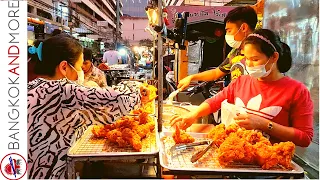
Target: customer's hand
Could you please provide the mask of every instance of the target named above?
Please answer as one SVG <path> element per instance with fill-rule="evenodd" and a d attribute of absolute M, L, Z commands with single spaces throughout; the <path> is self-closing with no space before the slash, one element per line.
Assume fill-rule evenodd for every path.
<path fill-rule="evenodd" d="M 182 91 L 187 88 L 190 84 L 192 80 L 192 76 L 188 76 L 179 81 L 178 88 L 179 89 Z"/>
<path fill-rule="evenodd" d="M 197 116 L 194 114 L 190 112 L 190 113 L 184 115 L 178 116 L 173 116 L 173 118 L 172 118 L 170 123 L 171 127 L 175 126 L 176 125 L 181 129 L 185 130 L 186 129 L 192 125 L 197 119 Z"/>

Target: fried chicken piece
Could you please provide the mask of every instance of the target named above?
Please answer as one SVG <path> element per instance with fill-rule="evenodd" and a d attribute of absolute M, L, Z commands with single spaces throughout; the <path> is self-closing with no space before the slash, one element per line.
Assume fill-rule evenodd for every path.
<path fill-rule="evenodd" d="M 116 141 L 118 143 L 119 147 L 125 147 L 129 145 L 130 144 L 121 137 L 118 137 Z"/>
<path fill-rule="evenodd" d="M 106 138 L 111 142 L 116 143 L 121 147 L 125 147 L 129 145 L 133 145 L 132 146 L 135 150 L 140 151 L 142 147 L 142 144 L 141 139 L 144 138 L 155 129 L 155 123 L 151 117 L 145 112 L 143 112 L 137 116 L 127 116 L 123 117 L 114 123 L 114 124 L 102 126 L 96 126 L 92 129 L 92 133 L 93 133 L 95 137 L 102 138 Z"/>
<path fill-rule="evenodd" d="M 192 136 L 188 134 L 184 131 L 179 129 L 177 125 L 175 128 L 176 128 L 175 132 L 172 137 L 173 137 L 174 140 L 176 144 L 189 143 L 193 143 L 195 140 Z"/>
<path fill-rule="evenodd" d="M 105 129 L 110 131 L 116 129 L 115 125 L 113 124 L 108 124 L 104 126 Z"/>
<path fill-rule="evenodd" d="M 146 124 L 149 128 L 151 133 L 155 128 L 155 122 L 153 121 L 151 121 Z"/>
<path fill-rule="evenodd" d="M 276 146 L 277 150 L 278 157 L 280 154 L 280 160 L 279 164 L 286 168 L 287 169 L 292 169 L 292 165 L 291 162 L 293 155 L 294 157 L 295 148 L 295 144 L 293 142 L 287 141 L 289 142 L 280 142 L 279 144 L 275 144 L 272 146 Z"/>
<path fill-rule="evenodd" d="M 231 133 L 236 132 L 240 129 L 242 128 L 238 125 L 236 124 L 230 124 L 229 126 L 225 128 L 227 130 L 225 130 L 227 135 L 229 135 Z"/>
<path fill-rule="evenodd" d="M 131 113 L 135 115 L 138 115 L 144 112 L 143 111 L 142 109 L 137 109 L 139 110 L 133 110 Z"/>
<path fill-rule="evenodd" d="M 139 124 L 142 125 L 140 124 L 145 124 L 149 122 L 150 121 L 149 118 L 150 118 L 148 114 L 149 113 L 144 112 L 140 114 L 139 115 Z"/>
<path fill-rule="evenodd" d="M 258 142 L 259 142 L 263 143 L 267 145 L 271 145 L 270 141 L 262 135 L 262 133 L 258 131 L 254 130 L 246 130 L 243 128 L 239 128 L 236 133 L 239 137 L 245 140 L 251 144 L 253 145 L 257 143 Z"/>
<path fill-rule="evenodd" d="M 148 125 L 144 124 L 142 125 L 136 126 L 134 129 L 141 138 L 147 137 L 146 136 L 150 131 L 150 129 Z"/>
<path fill-rule="evenodd" d="M 130 143 L 132 146 L 136 151 L 140 151 L 142 147 L 141 137 L 137 134 L 137 132 L 132 130 L 128 128 L 124 128 L 126 129 L 123 129 L 122 134 L 122 138 Z"/>
<path fill-rule="evenodd" d="M 94 137 L 99 138 L 105 138 L 107 134 L 108 131 L 103 127 L 105 126 L 95 126 L 92 128 L 92 132 L 94 136 Z"/>
<path fill-rule="evenodd" d="M 218 150 L 218 160 L 221 166 L 227 166 L 234 162 L 240 162 L 246 164 L 250 164 L 254 163 L 255 159 L 254 149 L 253 145 L 244 139 L 240 137 L 235 133 L 231 133 L 220 146 Z"/>
<path fill-rule="evenodd" d="M 260 165 L 264 169 L 269 169 L 279 165 L 287 169 L 291 169 L 291 160 L 294 154 L 295 146 L 292 142 L 281 142 L 281 143 L 272 145 L 270 141 L 260 132 L 255 130 L 247 130 L 238 126 L 237 124 L 231 124 L 226 128 L 224 124 L 219 124 L 221 125 L 216 126 L 209 132 L 208 137 L 215 141 L 219 147 L 217 151 L 217 157 L 219 162 L 221 166 L 228 166 L 235 162 L 246 164 L 256 164 Z"/>
<path fill-rule="evenodd" d="M 226 133 L 225 126 L 224 124 L 220 124 L 216 126 L 208 133 L 208 138 L 212 139 L 218 147 L 222 144 L 227 137 L 228 137 Z"/>
<path fill-rule="evenodd" d="M 107 139 L 111 142 L 112 142 L 116 143 L 118 138 L 118 137 L 122 137 L 122 135 L 121 131 L 117 130 L 119 129 L 115 129 L 110 131 L 106 134 Z"/>
<path fill-rule="evenodd" d="M 127 128 L 131 128 L 139 124 L 140 123 L 133 118 L 129 118 L 123 119 L 125 118 L 118 120 L 114 123 L 116 128 L 119 129 Z"/>
<path fill-rule="evenodd" d="M 133 127 L 133 130 L 135 130 L 141 138 L 145 138 L 148 133 L 152 132 L 155 128 L 155 124 L 154 122 L 151 122 L 144 124 Z"/>
<path fill-rule="evenodd" d="M 254 145 L 257 163 L 264 169 L 269 169 L 278 165 L 278 164 L 283 166 L 283 167 L 287 169 L 291 169 L 292 168 L 291 164 L 291 160 L 293 156 L 295 148 L 295 145 L 291 142 L 280 142 L 278 145 L 277 143 L 272 146 L 266 144 L 262 142 L 258 142 L 258 143 Z"/>

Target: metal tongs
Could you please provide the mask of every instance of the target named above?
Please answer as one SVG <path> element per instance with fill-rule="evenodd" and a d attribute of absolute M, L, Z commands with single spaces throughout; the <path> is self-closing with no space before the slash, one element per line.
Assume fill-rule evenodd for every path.
<path fill-rule="evenodd" d="M 208 145 L 205 149 L 198 152 L 191 157 L 191 162 L 193 163 L 197 161 L 202 157 L 203 157 L 204 154 L 210 149 L 214 146 L 216 146 L 214 142 L 215 141 L 212 141 L 209 146 Z"/>
<path fill-rule="evenodd" d="M 172 146 L 170 150 L 172 152 L 176 150 L 183 150 L 193 147 L 203 145 L 207 145 L 211 142 L 209 141 L 202 141 L 198 142 L 185 144 L 180 145 L 182 144 L 180 144 Z"/>

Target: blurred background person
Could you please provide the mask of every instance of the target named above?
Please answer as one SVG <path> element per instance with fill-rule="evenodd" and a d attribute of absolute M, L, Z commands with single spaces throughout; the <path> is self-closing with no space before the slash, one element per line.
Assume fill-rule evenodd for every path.
<path fill-rule="evenodd" d="M 84 48 L 83 52 L 84 60 L 82 67 L 82 69 L 84 72 L 85 76 L 84 81 L 84 85 L 90 87 L 96 85 L 93 83 L 96 83 L 99 87 L 103 88 L 107 87 L 106 77 L 103 71 L 94 66 L 93 61 L 93 59 L 92 50 L 88 48 Z"/>
<path fill-rule="evenodd" d="M 105 52 L 103 56 L 103 61 L 105 64 L 106 62 L 108 66 L 110 66 L 116 64 L 122 64 L 121 57 L 121 56 L 118 51 L 114 50 L 109 50 Z"/>

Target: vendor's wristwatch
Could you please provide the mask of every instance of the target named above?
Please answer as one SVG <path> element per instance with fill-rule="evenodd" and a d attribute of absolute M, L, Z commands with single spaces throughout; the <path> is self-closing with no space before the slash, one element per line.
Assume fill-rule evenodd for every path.
<path fill-rule="evenodd" d="M 270 132 L 273 128 L 273 122 L 270 121 L 268 124 L 268 129 Z"/>

